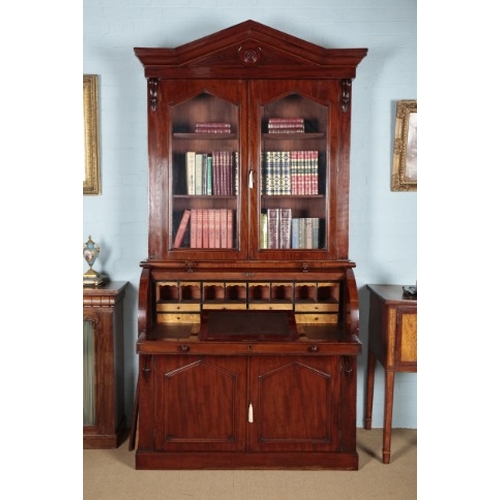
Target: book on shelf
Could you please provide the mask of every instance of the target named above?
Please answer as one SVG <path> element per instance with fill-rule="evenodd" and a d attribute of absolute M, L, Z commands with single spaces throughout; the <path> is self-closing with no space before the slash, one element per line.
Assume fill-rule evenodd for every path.
<path fill-rule="evenodd" d="M 234 218 L 234 214 L 232 210 L 228 209 L 227 210 L 226 214 L 227 220 L 227 247 L 225 248 L 233 248 L 233 236 Z"/>
<path fill-rule="evenodd" d="M 219 214 L 220 221 L 219 219 L 220 233 L 220 248 L 228 248 L 228 226 L 227 215 L 228 209 L 221 209 L 220 211 L 219 209 L 220 215 Z"/>
<path fill-rule="evenodd" d="M 304 249 L 306 248 L 305 237 L 305 232 L 306 234 L 305 227 L 305 218 L 299 218 L 299 223 L 298 228 L 299 232 L 298 237 L 299 246 L 297 247 L 300 249 Z"/>
<path fill-rule="evenodd" d="M 225 209 L 217 209 L 219 210 L 214 210 L 214 243 L 212 248 L 221 248 L 221 222 L 222 224 L 221 212 Z"/>
<path fill-rule="evenodd" d="M 319 194 L 318 181 L 318 151 L 299 151 L 290 151 L 290 173 L 291 195 L 315 195 Z"/>
<path fill-rule="evenodd" d="M 291 186 L 291 172 L 290 155 L 290 151 L 281 151 L 280 154 L 279 182 L 280 189 L 279 192 L 280 195 L 292 195 Z"/>
<path fill-rule="evenodd" d="M 185 234 L 188 226 L 188 222 L 190 217 L 190 210 L 184 210 L 182 217 L 179 224 L 177 232 L 175 236 L 174 243 L 174 248 L 181 248 Z"/>
<path fill-rule="evenodd" d="M 186 179 L 186 194 L 191 195 L 195 195 L 195 162 L 196 152 L 192 151 L 188 151 L 185 155 Z"/>
<path fill-rule="evenodd" d="M 196 153 L 195 158 L 195 195 L 202 195 L 203 193 L 203 153 Z"/>
<path fill-rule="evenodd" d="M 286 249 L 291 248 L 291 228 L 292 212 L 291 208 L 283 208 L 279 210 L 279 248 Z"/>
<path fill-rule="evenodd" d="M 281 118 L 273 117 L 268 119 L 268 132 L 272 134 L 273 133 L 305 133 L 305 125 L 304 118 L 300 117 L 290 118 Z"/>
<path fill-rule="evenodd" d="M 274 196 L 279 195 L 315 195 L 319 193 L 318 186 L 318 151 L 312 151 L 293 150 L 289 151 L 266 151 L 262 153 L 261 170 L 262 177 L 261 186 L 261 194 Z"/>
<path fill-rule="evenodd" d="M 198 209 L 197 211 L 196 209 L 196 219 L 197 217 L 196 226 L 196 243 L 195 248 L 203 248 L 203 215 L 204 211 L 202 209 Z"/>
<path fill-rule="evenodd" d="M 260 216 L 260 248 L 263 249 L 267 249 L 268 247 L 268 218 L 267 213 L 263 212 Z"/>
<path fill-rule="evenodd" d="M 312 218 L 308 217 L 309 218 L 305 218 L 305 247 L 306 249 L 310 249 L 314 248 L 313 245 L 313 239 L 312 222 Z"/>
<path fill-rule="evenodd" d="M 262 164 L 262 193 L 265 195 L 288 195 L 292 194 L 291 189 L 291 176 L 290 151 L 267 151 L 263 153 Z"/>
<path fill-rule="evenodd" d="M 185 153 L 186 173 L 186 195 L 207 195 L 232 196 L 238 192 L 239 175 L 238 166 L 239 157 L 237 152 L 223 151 L 214 151 L 211 153 L 190 152 Z"/>
<path fill-rule="evenodd" d="M 320 227 L 320 219 L 316 217 L 312 219 L 312 236 L 313 248 L 317 249 L 321 246 L 319 245 Z"/>
<path fill-rule="evenodd" d="M 322 219 L 315 217 L 304 217 L 300 218 L 292 218 L 292 227 L 291 234 L 292 248 L 303 249 L 317 249 L 324 244 L 321 240 L 322 236 Z"/>
<path fill-rule="evenodd" d="M 195 133 L 231 133 L 231 124 L 226 122 L 196 122 L 195 125 Z"/>
<path fill-rule="evenodd" d="M 233 160 L 234 166 L 233 164 L 234 180 L 233 185 L 234 187 L 233 192 L 234 190 L 233 194 L 237 196 L 239 193 L 239 154 L 236 150 L 233 154 Z"/>
<path fill-rule="evenodd" d="M 216 233 L 215 220 L 215 209 L 207 209 L 208 217 L 205 223 L 208 229 L 206 233 L 207 237 L 203 242 L 203 246 L 206 248 L 215 248 L 215 237 Z"/>
<path fill-rule="evenodd" d="M 204 190 L 203 194 L 209 195 L 213 195 L 213 168 L 212 161 L 213 163 L 212 155 L 206 155 L 205 174 L 204 178 L 205 182 L 204 183 Z"/>
<path fill-rule="evenodd" d="M 196 248 L 197 246 L 197 234 L 198 226 L 197 228 L 198 219 L 197 215 L 198 209 L 192 209 L 191 211 L 190 226 L 190 248 Z"/>
<path fill-rule="evenodd" d="M 279 222 L 279 210 L 281 209 L 275 208 L 267 208 L 268 228 L 268 242 L 267 249 L 279 249 L 279 237 L 280 233 Z"/>
<path fill-rule="evenodd" d="M 292 218 L 291 243 L 291 248 L 296 249 L 300 248 L 299 243 L 299 227 L 300 219 L 298 218 Z"/>
<path fill-rule="evenodd" d="M 261 214 L 261 233 L 260 237 L 261 243 L 261 248 L 276 249 L 282 248 L 283 249 L 291 248 L 292 224 L 292 212 L 291 208 L 270 208 Z"/>
<path fill-rule="evenodd" d="M 221 156 L 219 151 L 212 151 L 213 165 L 213 191 L 214 195 L 221 195 L 221 184 L 222 170 L 221 172 L 222 167 Z"/>
<path fill-rule="evenodd" d="M 306 190 L 305 194 L 310 195 L 318 194 L 318 151 L 304 151 L 305 178 Z"/>
<path fill-rule="evenodd" d="M 213 180 L 213 194 L 221 196 L 232 196 L 235 192 L 235 184 L 236 180 L 235 173 L 236 164 L 235 161 L 238 157 L 236 154 L 229 151 L 212 151 L 212 158 Z"/>
<path fill-rule="evenodd" d="M 189 244 L 190 248 L 209 248 L 213 249 L 220 248 L 232 248 L 233 242 L 233 221 L 234 217 L 232 209 L 215 209 L 191 209 L 190 222 L 190 235 Z"/>

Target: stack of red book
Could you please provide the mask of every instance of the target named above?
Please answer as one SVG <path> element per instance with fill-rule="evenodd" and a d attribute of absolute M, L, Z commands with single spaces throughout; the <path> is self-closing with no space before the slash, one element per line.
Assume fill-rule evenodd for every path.
<path fill-rule="evenodd" d="M 197 122 L 195 125 L 195 133 L 231 133 L 231 127 L 230 123 L 224 122 Z"/>
<path fill-rule="evenodd" d="M 269 118 L 268 123 L 268 133 L 304 133 L 305 129 L 304 118 L 298 117 L 293 117 L 291 118 Z"/>

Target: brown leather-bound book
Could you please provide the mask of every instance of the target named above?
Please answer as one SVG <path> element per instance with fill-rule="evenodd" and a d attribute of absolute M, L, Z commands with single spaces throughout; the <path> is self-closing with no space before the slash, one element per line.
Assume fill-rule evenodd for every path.
<path fill-rule="evenodd" d="M 188 222 L 191 214 L 190 210 L 184 210 L 174 241 L 174 248 L 180 248 L 183 239 L 186 231 Z"/>
<path fill-rule="evenodd" d="M 280 234 L 279 247 L 285 249 L 291 248 L 291 228 L 292 212 L 290 208 L 284 208 L 280 210 L 280 217 L 279 230 Z"/>
<path fill-rule="evenodd" d="M 280 217 L 279 213 L 280 209 L 276 208 L 271 208 L 267 210 L 268 216 L 268 249 L 275 249 L 279 248 L 279 217 Z"/>

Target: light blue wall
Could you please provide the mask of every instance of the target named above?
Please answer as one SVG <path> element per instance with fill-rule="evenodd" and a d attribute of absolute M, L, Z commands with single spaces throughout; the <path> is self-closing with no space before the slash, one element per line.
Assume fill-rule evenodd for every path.
<path fill-rule="evenodd" d="M 260 0 L 83 0 L 83 73 L 99 74 L 100 94 L 102 196 L 84 196 L 82 244 L 90 236 L 101 245 L 101 256 L 95 269 L 108 273 L 114 280 L 130 281 L 126 300 L 125 329 L 126 402 L 129 422 L 137 374 L 137 358 L 135 352 L 138 283 L 140 272 L 139 262 L 147 257 L 147 165 L 146 82 L 141 64 L 133 54 L 133 46 L 174 47 L 246 20 L 251 19 L 325 47 L 334 48 L 369 48 L 368 55 L 360 64 L 353 86 L 353 105 L 351 161 L 350 258 L 357 263 L 356 276 L 360 292 L 361 339 L 365 349 L 359 360 L 358 407 L 357 425 L 361 427 L 364 407 L 367 330 L 367 297 L 365 285 L 369 283 L 415 284 L 417 274 L 417 194 L 390 192 L 390 180 L 395 108 L 397 100 L 417 98 L 417 1 L 413 0 L 277 0 L 271 2 Z M 397 374 L 396 378 L 393 423 L 395 427 L 417 428 L 417 374 Z M 376 375 L 373 427 L 383 427 L 383 372 L 378 364 Z M 87 268 L 82 259 L 83 272 Z"/>

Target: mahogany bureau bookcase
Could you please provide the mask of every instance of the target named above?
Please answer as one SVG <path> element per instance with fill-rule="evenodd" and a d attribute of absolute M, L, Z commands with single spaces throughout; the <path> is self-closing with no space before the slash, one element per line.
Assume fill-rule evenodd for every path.
<path fill-rule="evenodd" d="M 139 288 L 138 342 L 139 373 L 130 446 L 136 449 L 136 469 L 284 468 L 357 469 L 356 430 L 357 359 L 360 352 L 358 298 L 353 262 L 348 259 L 350 126 L 353 78 L 368 49 L 326 49 L 250 20 L 175 48 L 134 48 L 147 80 L 147 111 L 149 166 L 149 223 L 148 256 L 143 262 Z"/>
<path fill-rule="evenodd" d="M 366 285 L 370 295 L 368 362 L 366 388 L 365 429 L 371 429 L 374 386 L 375 367 L 378 360 L 384 368 L 385 376 L 383 445 L 382 452 L 384 464 L 390 463 L 391 436 L 395 372 L 417 372 L 417 298 L 408 298 L 403 295 L 403 285 Z"/>

